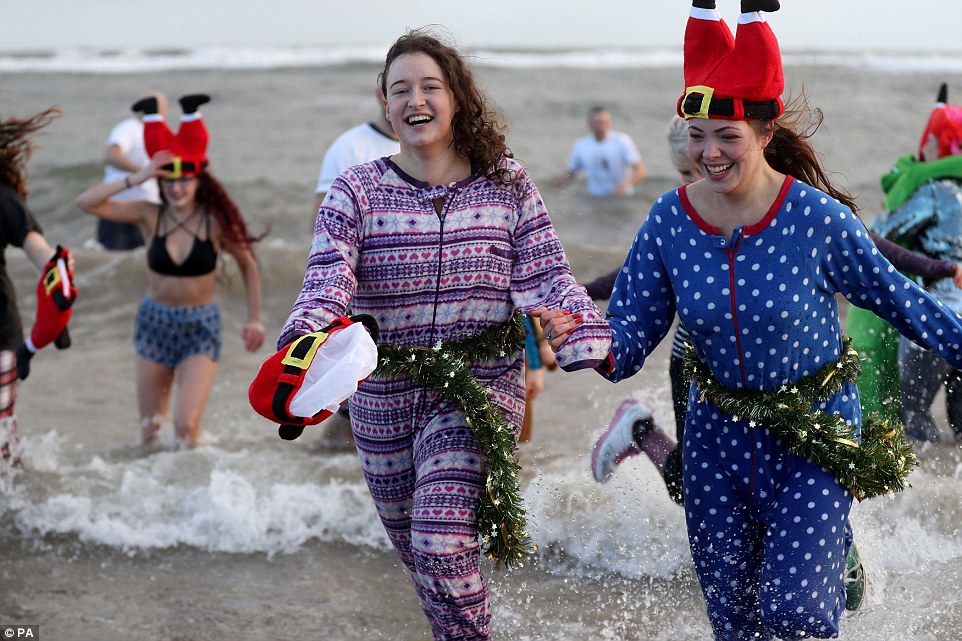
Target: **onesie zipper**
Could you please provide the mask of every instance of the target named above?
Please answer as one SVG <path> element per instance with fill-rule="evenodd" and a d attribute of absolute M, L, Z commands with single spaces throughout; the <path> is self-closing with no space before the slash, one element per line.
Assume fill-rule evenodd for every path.
<path fill-rule="evenodd" d="M 743 386 L 748 388 L 744 360 L 744 355 L 741 344 L 735 290 L 736 281 L 735 274 L 735 258 L 743 236 L 739 236 L 736 242 L 729 248 L 725 250 L 728 257 L 730 282 L 730 296 L 733 327 L 735 334 L 735 340 Z M 754 432 L 750 428 L 749 439 L 751 444 L 750 459 L 749 488 L 749 494 L 754 495 L 755 448 Z"/>
<path fill-rule="evenodd" d="M 444 226 L 446 214 L 449 204 L 453 197 L 454 189 L 450 189 L 443 195 L 444 201 L 440 211 L 437 211 L 432 198 L 431 205 L 440 222 L 439 232 L 437 269 L 435 295 L 433 310 L 431 330 L 431 334 L 437 341 L 436 332 L 436 322 L 440 293 L 443 259 L 444 235 Z"/>
<path fill-rule="evenodd" d="M 717 237 L 717 241 L 713 246 L 724 248 L 727 243 L 732 247 L 724 249 L 728 257 L 731 311 L 735 336 L 735 344 L 739 361 L 739 368 L 743 384 L 747 388 L 747 378 L 739 331 L 735 287 L 734 259 L 743 236 L 759 233 L 768 226 L 781 208 L 795 179 L 790 176 L 786 176 L 780 188 L 778 195 L 763 218 L 757 222 L 741 229 L 741 234 L 734 243 L 728 243 L 728 239 L 722 237 L 718 228 L 708 223 L 698 215 L 697 211 L 692 205 L 687 194 L 687 185 L 680 187 L 677 193 L 688 216 L 696 226 L 708 235 Z M 754 433 L 751 438 L 752 448 L 750 458 L 752 466 L 750 473 L 750 492 L 754 491 L 755 451 Z"/>
<path fill-rule="evenodd" d="M 739 365 L 743 386 L 747 387 L 747 381 L 744 363 L 744 356 L 741 345 L 735 290 L 736 281 L 735 278 L 735 255 L 743 237 L 740 235 L 738 239 L 730 248 L 725 250 L 728 257 L 730 281 L 730 296 L 733 324 L 735 335 L 736 348 L 739 359 Z"/>

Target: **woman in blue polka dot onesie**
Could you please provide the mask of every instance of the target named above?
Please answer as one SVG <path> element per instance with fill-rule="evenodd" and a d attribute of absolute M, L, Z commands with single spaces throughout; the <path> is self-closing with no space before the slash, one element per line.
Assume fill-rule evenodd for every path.
<path fill-rule="evenodd" d="M 856 357 L 844 344 L 835 294 L 889 319 L 903 335 L 940 355 L 957 367 L 962 366 L 962 319 L 899 273 L 877 250 L 855 213 L 851 198 L 831 186 L 805 134 L 792 128 L 800 113 L 785 113 L 780 96 L 784 87 L 778 43 L 758 10 L 774 10 L 778 3 L 744 3 L 735 39 L 710 3 L 696 0 L 685 35 L 685 90 L 677 109 L 689 122 L 689 151 L 705 178 L 660 196 L 635 239 L 612 293 L 608 314 L 613 336 L 608 362 L 597 369 L 614 382 L 634 375 L 671 328 L 675 312 L 689 332 L 696 356 L 708 378 L 696 376 L 689 393 L 683 451 L 684 497 L 691 552 L 716 640 L 836 637 L 846 599 L 844 577 L 851 540 L 847 523 L 853 495 L 836 477 L 860 480 L 874 474 L 870 466 L 827 469 L 796 453 L 811 441 L 798 422 L 773 419 L 766 424 L 720 408 L 753 392 L 777 413 L 787 406 L 769 400 L 810 388 Z M 833 392 L 802 406 L 807 418 L 840 422 L 856 430 L 848 444 L 828 443 L 855 460 L 863 421 L 854 376 L 842 376 Z M 580 321 L 560 309 L 540 313 L 553 349 L 559 349 Z M 774 436 L 794 430 L 792 439 Z"/>

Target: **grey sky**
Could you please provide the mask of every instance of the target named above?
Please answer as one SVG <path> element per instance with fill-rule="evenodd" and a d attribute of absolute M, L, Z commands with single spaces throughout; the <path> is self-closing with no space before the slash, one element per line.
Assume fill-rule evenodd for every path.
<path fill-rule="evenodd" d="M 32 50 L 79 46 L 102 48 L 146 47 L 153 48 L 216 45 L 268 46 L 350 44 L 382 46 L 390 43 L 407 28 L 433 24 L 444 25 L 461 45 L 469 47 L 552 48 L 623 46 L 680 46 L 689 3 L 684 0 L 488 0 L 474 4 L 453 0 L 170 0 L 159 2 L 141 2 L 126 0 L 7 0 L 3 5 L 4 36 L 0 42 L 0 50 Z M 784 50 L 962 51 L 957 0 L 782 0 L 783 9 L 769 17 Z M 719 8 L 729 22 L 737 18 L 737 0 L 719 0 Z"/>

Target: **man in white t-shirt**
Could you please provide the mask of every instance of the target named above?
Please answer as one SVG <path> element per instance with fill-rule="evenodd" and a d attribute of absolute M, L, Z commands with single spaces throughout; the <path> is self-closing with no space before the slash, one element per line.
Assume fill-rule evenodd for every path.
<path fill-rule="evenodd" d="M 324 156 L 315 192 L 314 212 L 315 216 L 334 179 L 349 167 L 399 153 L 399 143 L 391 125 L 386 119 L 380 88 L 375 88 L 375 96 L 378 104 L 377 117 L 371 121 L 352 128 L 341 134 L 332 144 Z"/>
<path fill-rule="evenodd" d="M 553 184 L 558 187 L 564 187 L 581 172 L 585 173 L 589 195 L 593 196 L 628 195 L 633 194 L 633 186 L 646 178 L 646 169 L 636 145 L 628 135 L 611 129 L 612 121 L 610 113 L 604 107 L 595 107 L 589 113 L 588 124 L 592 134 L 577 140 L 572 149 L 567 173 L 553 180 Z"/>
<path fill-rule="evenodd" d="M 142 114 L 135 109 L 135 114 L 118 123 L 111 131 L 108 137 L 104 153 L 104 183 L 120 180 L 138 170 L 150 161 L 144 145 Z M 120 250 L 132 249 L 145 244 L 140 230 L 136 225 L 99 219 L 97 229 L 97 241 L 107 249 Z M 145 200 L 156 204 L 160 203 L 159 188 L 155 179 L 149 179 L 143 183 L 121 192 L 110 199 L 117 201 Z M 153 97 L 157 99 L 158 113 L 166 117 L 167 109 L 167 99 L 161 92 L 150 92 L 143 97 Z M 140 99 L 134 105 L 141 104 Z"/>

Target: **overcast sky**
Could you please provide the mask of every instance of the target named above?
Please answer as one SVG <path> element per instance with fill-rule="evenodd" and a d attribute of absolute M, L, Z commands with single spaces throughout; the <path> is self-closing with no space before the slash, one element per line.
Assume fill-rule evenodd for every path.
<path fill-rule="evenodd" d="M 92 0 L 4 0 L 0 12 L 4 26 L 0 50 L 32 50 L 79 46 L 100 48 L 234 46 L 320 46 L 328 44 L 388 45 L 407 28 L 440 23 L 465 47 L 552 48 L 622 46 L 680 46 L 689 3 L 684 0 L 486 0 L 476 3 L 454 0 Z M 828 51 L 845 50 L 962 51 L 960 0 L 782 0 L 782 10 L 769 16 L 783 49 Z M 723 16 L 733 21 L 737 16 L 738 0 L 718 0 Z"/>

